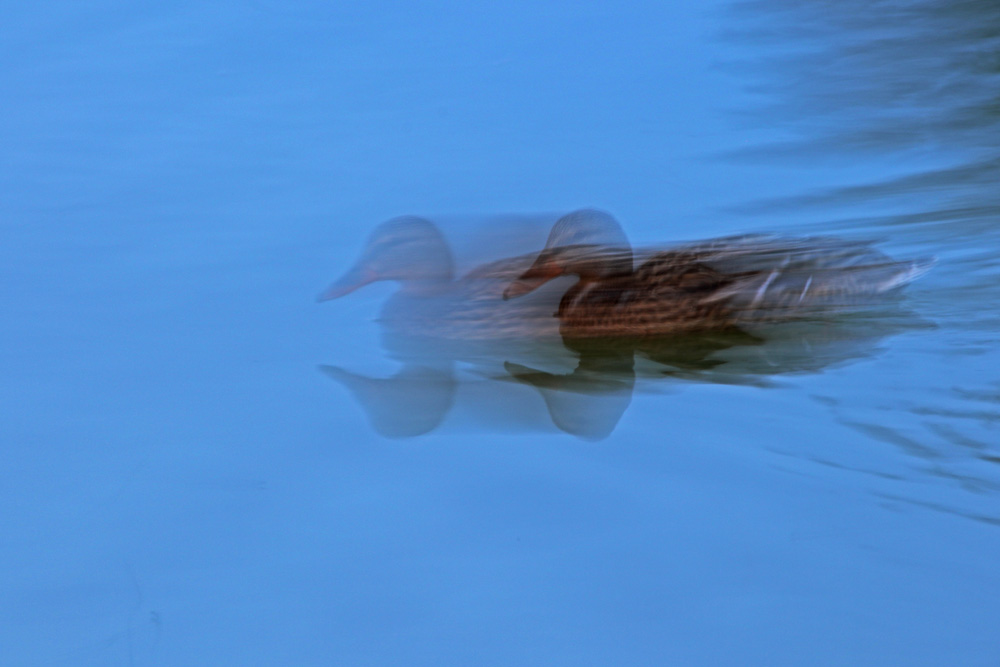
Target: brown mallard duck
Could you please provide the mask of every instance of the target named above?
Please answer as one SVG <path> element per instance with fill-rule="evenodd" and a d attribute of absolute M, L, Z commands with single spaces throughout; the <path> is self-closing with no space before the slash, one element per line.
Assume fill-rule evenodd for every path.
<path fill-rule="evenodd" d="M 926 260 L 898 262 L 873 249 L 870 244 L 820 237 L 793 239 L 759 235 L 726 237 L 666 250 L 631 251 L 628 247 L 613 247 L 584 243 L 563 244 L 560 239 L 568 237 L 564 230 L 550 240 L 531 266 L 505 289 L 504 299 L 525 295 L 556 277 L 575 274 L 579 280 L 563 295 L 556 313 L 564 339 L 635 337 L 646 338 L 702 331 L 739 328 L 745 325 L 779 321 L 829 313 L 869 303 L 904 286 L 926 272 L 934 262 Z M 601 222 L 617 224 L 608 216 Z"/>

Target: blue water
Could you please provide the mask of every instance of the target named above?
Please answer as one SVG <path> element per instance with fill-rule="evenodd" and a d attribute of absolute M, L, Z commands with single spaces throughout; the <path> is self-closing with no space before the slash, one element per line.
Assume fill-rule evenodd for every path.
<path fill-rule="evenodd" d="M 915 52 L 884 41 L 852 2 L 815 12 L 701 2 L 479 6 L 472 3 L 381 4 L 219 0 L 157 7 L 108 2 L 25 4 L 0 11 L 0 227 L 2 464 L 0 468 L 0 665 L 403 665 L 818 664 L 995 665 L 1000 663 L 1000 376 L 1000 203 L 996 201 L 997 118 L 988 103 L 996 72 L 976 70 L 995 43 L 996 10 L 913 2 L 893 37 L 923 46 Z M 908 289 L 896 320 L 837 324 L 825 336 L 789 331 L 764 347 L 722 351 L 723 365 L 666 374 L 644 366 L 628 392 L 589 389 L 555 394 L 571 402 L 560 423 L 535 387 L 503 376 L 509 349 L 457 362 L 397 396 L 424 408 L 368 412 L 356 392 L 316 368 L 332 365 L 367 379 L 390 379 L 402 366 L 375 319 L 394 286 L 382 282 L 325 305 L 313 296 L 356 259 L 370 230 L 389 217 L 416 212 L 440 223 L 467 264 L 527 249 L 557 214 L 583 206 L 611 210 L 638 244 L 759 230 L 881 239 L 880 248 L 896 257 L 938 257 L 936 269 Z M 531 362 L 556 374 L 572 371 L 573 355 L 557 346 L 533 351 Z M 927 35 L 962 35 L 963 46 Z M 446 389 L 440 406 L 426 388 Z"/>

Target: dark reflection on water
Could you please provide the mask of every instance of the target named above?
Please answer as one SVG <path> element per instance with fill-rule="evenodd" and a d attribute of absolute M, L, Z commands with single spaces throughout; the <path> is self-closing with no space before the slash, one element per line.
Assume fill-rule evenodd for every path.
<path fill-rule="evenodd" d="M 766 212 L 815 206 L 864 206 L 864 225 L 947 225 L 952 236 L 995 228 L 1000 205 L 1000 89 L 1000 3 L 979 1 L 953 2 L 934 0 L 899 3 L 873 3 L 857 0 L 798 3 L 762 0 L 735 4 L 732 39 L 751 45 L 757 55 L 739 67 L 757 82 L 749 88 L 767 101 L 744 113 L 756 124 L 780 129 L 785 136 L 743 152 L 770 161 L 788 160 L 803 166 L 816 159 L 842 159 L 854 170 L 885 163 L 890 177 L 875 177 L 850 185 L 795 194 L 748 205 L 747 211 Z M 897 206 L 887 213 L 872 215 L 871 210 L 884 210 L 889 203 Z M 913 165 L 900 172 L 899 163 Z"/>
<path fill-rule="evenodd" d="M 1000 524 L 995 502 L 1000 483 L 998 372 L 1000 368 L 1000 157 L 1000 2 L 921 0 L 903 3 L 826 0 L 804 3 L 764 0 L 734 4 L 730 42 L 750 47 L 748 58 L 732 68 L 755 82 L 749 89 L 760 103 L 745 114 L 752 126 L 775 137 L 737 154 L 759 162 L 808 169 L 818 162 L 846 173 L 837 186 L 817 187 L 748 203 L 738 209 L 743 215 L 808 219 L 825 232 L 885 235 L 895 247 L 938 256 L 941 262 L 918 296 L 922 313 L 939 325 L 922 350 L 911 354 L 909 375 L 878 380 L 887 390 L 875 400 L 864 392 L 819 397 L 842 423 L 870 440 L 874 447 L 887 446 L 902 454 L 909 465 L 888 477 L 906 481 L 906 487 L 878 493 L 884 499 Z M 946 488 L 957 488 L 973 496 L 947 495 Z M 972 497 L 984 498 L 985 505 L 968 501 Z M 835 465 L 832 454 L 822 462 Z"/>
<path fill-rule="evenodd" d="M 930 268 L 926 261 L 895 262 L 866 245 L 827 238 L 731 237 L 665 249 L 632 250 L 622 228 L 606 213 L 585 210 L 568 214 L 556 221 L 544 250 L 489 262 L 457 277 L 449 242 L 431 221 L 413 217 L 396 218 L 376 228 L 356 264 L 319 296 L 321 301 L 340 298 L 375 280 L 396 280 L 400 289 L 384 303 L 380 319 L 386 353 L 403 364 L 392 378 L 369 378 L 339 366 L 325 365 L 320 370 L 349 390 L 377 432 L 387 437 L 412 437 L 434 431 L 456 405 L 463 385 L 478 384 L 473 412 L 483 415 L 483 406 L 493 407 L 493 421 L 477 427 L 527 430 L 552 427 L 584 439 L 599 440 L 613 433 L 637 389 L 660 392 L 665 382 L 678 381 L 769 386 L 778 375 L 814 373 L 874 354 L 886 336 L 926 324 L 900 307 L 899 290 Z M 543 425 L 523 418 L 522 403 L 509 398 L 518 387 L 539 395 L 551 422 Z"/>
<path fill-rule="evenodd" d="M 926 174 L 952 175 L 948 182 L 972 187 L 997 165 L 1000 136 L 996 131 L 1000 117 L 1000 95 L 996 84 L 1000 75 L 1000 8 L 996 2 L 923 0 L 900 3 L 875 3 L 864 0 L 823 0 L 807 3 L 770 0 L 735 2 L 729 38 L 751 44 L 756 55 L 744 68 L 757 80 L 752 89 L 768 100 L 755 111 L 772 126 L 780 123 L 785 131 L 794 130 L 797 138 L 756 149 L 772 159 L 783 149 L 793 158 L 839 153 L 857 157 L 860 150 L 872 155 L 934 144 L 939 157 L 958 158 L 950 169 L 926 170 Z M 981 191 L 978 195 L 996 204 L 997 198 Z"/>

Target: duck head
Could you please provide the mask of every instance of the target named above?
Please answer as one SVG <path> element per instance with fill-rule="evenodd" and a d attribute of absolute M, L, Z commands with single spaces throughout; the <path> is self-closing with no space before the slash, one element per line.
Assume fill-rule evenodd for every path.
<path fill-rule="evenodd" d="M 452 281 L 454 271 L 453 259 L 447 242 L 436 226 L 428 220 L 413 216 L 403 216 L 386 221 L 377 227 L 371 235 L 361 256 L 351 268 L 316 298 L 321 302 L 341 297 L 367 284 L 382 280 L 399 281 L 404 284 L 404 289 L 418 291 Z"/>
<path fill-rule="evenodd" d="M 618 222 L 608 213 L 591 209 L 582 209 L 563 216 L 555 223 L 543 250 L 531 266 L 504 290 L 503 296 L 505 300 L 531 292 L 550 280 L 560 276 L 572 274 L 579 276 L 583 283 L 614 275 L 627 274 L 633 270 L 633 257 L 629 241 Z"/>

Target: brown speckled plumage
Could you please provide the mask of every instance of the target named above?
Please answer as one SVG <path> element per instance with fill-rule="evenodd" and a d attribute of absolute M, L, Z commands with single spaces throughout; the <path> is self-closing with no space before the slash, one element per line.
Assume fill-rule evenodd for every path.
<path fill-rule="evenodd" d="M 557 315 L 563 336 L 578 337 L 652 336 L 680 333 L 701 329 L 717 329 L 732 325 L 733 314 L 725 301 L 713 301 L 708 298 L 718 290 L 733 284 L 734 279 L 699 262 L 695 254 L 684 252 L 664 252 L 655 255 L 642 264 L 631 274 L 611 276 L 596 280 L 583 280 L 568 291 L 561 301 Z"/>
<path fill-rule="evenodd" d="M 712 330 L 734 329 L 751 324 L 788 320 L 862 305 L 913 280 L 929 268 L 929 261 L 895 262 L 865 244 L 822 238 L 787 239 L 765 236 L 740 236 L 712 240 L 668 250 L 633 251 L 589 245 L 547 247 L 528 270 L 506 290 L 509 297 L 525 293 L 554 276 L 576 274 L 580 280 L 566 292 L 556 313 L 564 339 L 629 337 L 646 338 Z"/>

